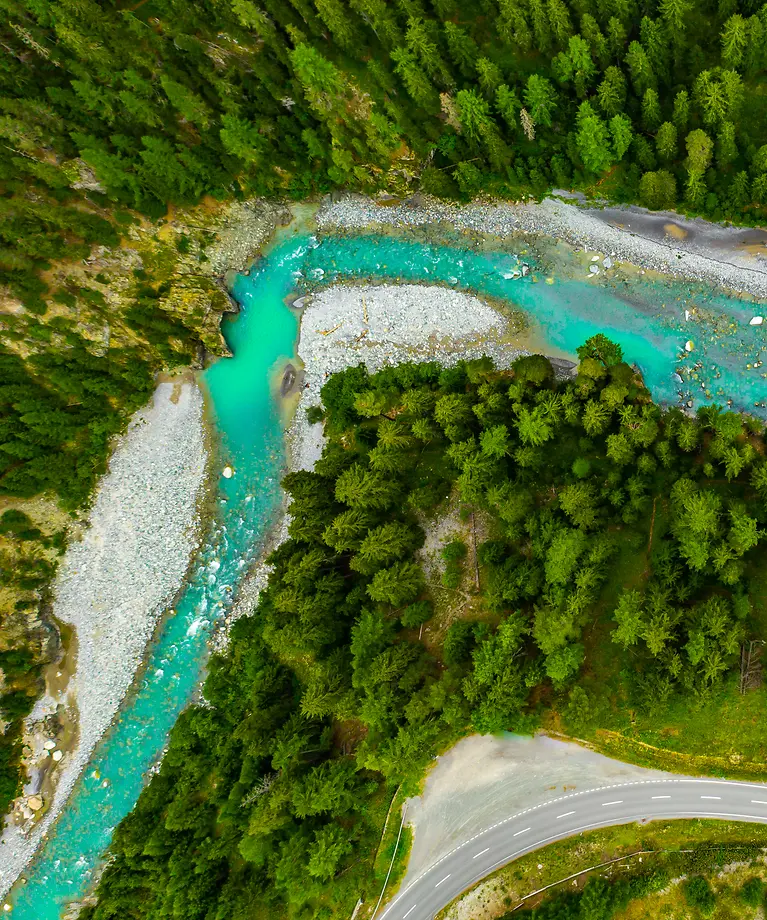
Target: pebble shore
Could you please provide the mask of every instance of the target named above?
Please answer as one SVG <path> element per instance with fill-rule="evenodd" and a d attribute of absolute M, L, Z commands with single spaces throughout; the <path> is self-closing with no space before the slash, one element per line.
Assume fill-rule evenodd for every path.
<path fill-rule="evenodd" d="M 574 247 L 610 254 L 615 260 L 694 282 L 703 282 L 767 300 L 767 264 L 737 246 L 739 231 L 700 220 L 688 220 L 671 213 L 654 214 L 639 208 L 610 208 L 611 223 L 604 220 L 602 211 L 570 204 L 557 198 L 547 198 L 540 202 L 518 203 L 473 203 L 463 206 L 423 198 L 417 203 L 408 202 L 382 207 L 369 198 L 357 195 L 347 195 L 337 200 L 326 202 L 317 214 L 317 223 L 321 231 L 422 227 L 443 224 L 453 228 L 501 238 L 520 233 L 541 235 L 562 240 Z M 655 226 L 654 236 L 629 229 L 633 217 L 646 226 Z M 674 224 L 684 239 L 663 231 Z M 729 237 L 733 245 L 726 246 Z"/>
<path fill-rule="evenodd" d="M 206 457 L 202 394 L 195 383 L 160 383 L 149 406 L 136 413 L 126 433 L 118 440 L 107 474 L 102 479 L 82 538 L 69 543 L 54 586 L 53 612 L 58 619 L 75 627 L 78 641 L 77 666 L 65 701 L 42 698 L 29 718 L 38 724 L 62 702 L 72 710 L 79 724 L 79 738 L 58 763 L 56 789 L 45 815 L 32 831 L 10 822 L 0 838 L 0 895 L 5 893 L 30 859 L 45 832 L 55 820 L 96 745 L 109 726 L 134 679 L 155 626 L 181 586 L 199 538 L 198 504 L 206 477 Z"/>

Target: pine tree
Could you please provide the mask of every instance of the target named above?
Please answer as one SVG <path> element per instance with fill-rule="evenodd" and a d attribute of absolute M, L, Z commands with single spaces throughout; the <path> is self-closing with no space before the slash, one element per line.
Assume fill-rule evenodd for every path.
<path fill-rule="evenodd" d="M 573 33 L 573 29 L 568 10 L 563 0 L 548 0 L 549 23 L 553 34 L 558 45 L 564 47 L 568 42 Z"/>
<path fill-rule="evenodd" d="M 333 37 L 341 47 L 350 52 L 354 51 L 361 40 L 355 25 L 354 18 L 350 11 L 344 8 L 342 0 L 312 0 L 320 18 L 327 26 Z"/>
<path fill-rule="evenodd" d="M 552 37 L 551 30 L 549 26 L 549 17 L 548 12 L 545 6 L 545 0 L 528 0 L 529 11 L 534 33 L 536 48 L 544 54 L 548 52 L 552 45 Z"/>
<path fill-rule="evenodd" d="M 732 122 L 726 121 L 721 124 L 717 133 L 716 146 L 716 160 L 718 168 L 724 170 L 737 158 L 738 152 L 735 140 L 735 128 Z"/>
<path fill-rule="evenodd" d="M 500 13 L 496 21 L 496 26 L 499 36 L 506 44 L 513 45 L 523 51 L 528 51 L 532 45 L 532 34 L 525 15 L 518 0 L 497 0 Z"/>
<path fill-rule="evenodd" d="M 659 128 L 656 137 L 656 148 L 659 158 L 665 162 L 669 162 L 675 158 L 677 154 L 677 140 L 678 134 L 676 126 L 670 122 L 664 122 Z"/>
<path fill-rule="evenodd" d="M 584 164 L 589 171 L 598 174 L 603 172 L 613 163 L 613 153 L 610 143 L 610 137 L 607 127 L 602 119 L 598 117 L 588 102 L 584 102 L 579 106 L 577 122 L 578 128 L 576 138 L 579 152 Z"/>
<path fill-rule="evenodd" d="M 641 21 L 640 29 L 641 43 L 646 50 L 647 56 L 656 75 L 664 82 L 668 80 L 670 68 L 670 60 L 668 36 L 668 30 L 664 23 L 644 16 Z"/>
<path fill-rule="evenodd" d="M 471 78 L 475 70 L 476 63 L 480 55 L 477 45 L 468 33 L 463 28 L 448 20 L 444 25 L 445 36 L 452 61 L 459 69 L 465 78 Z"/>
<path fill-rule="evenodd" d="M 745 71 L 748 77 L 752 77 L 764 66 L 765 58 L 765 24 L 759 15 L 753 15 L 746 20 L 747 31 L 747 38 L 744 59 Z"/>
<path fill-rule="evenodd" d="M 485 57 L 481 57 L 476 62 L 476 68 L 480 87 L 488 100 L 494 99 L 499 88 L 503 82 L 503 75 L 497 65 Z"/>
<path fill-rule="evenodd" d="M 688 176 L 686 190 L 686 198 L 693 207 L 700 207 L 706 192 L 706 188 L 703 179 L 704 174 L 710 163 L 713 147 L 713 143 L 706 133 L 700 129 L 696 129 L 688 134 L 686 139 Z"/>
<path fill-rule="evenodd" d="M 643 97 L 645 90 L 656 87 L 656 77 L 645 50 L 639 42 L 632 40 L 625 58 L 636 94 Z"/>
<path fill-rule="evenodd" d="M 425 110 L 436 113 L 441 109 L 439 95 L 419 65 L 414 55 L 407 48 L 395 48 L 391 53 L 392 59 L 395 63 L 395 71 L 402 80 L 411 98 Z"/>
<path fill-rule="evenodd" d="M 733 178 L 728 190 L 729 198 L 737 208 L 742 208 L 746 206 L 750 200 L 750 184 L 748 174 L 745 170 L 737 173 Z"/>
<path fill-rule="evenodd" d="M 595 18 L 589 14 L 584 14 L 581 19 L 581 33 L 584 39 L 588 42 L 592 54 L 598 61 L 601 69 L 605 69 L 608 65 L 609 61 L 609 48 L 607 40 L 601 30 Z"/>
<path fill-rule="evenodd" d="M 498 89 L 496 96 L 496 108 L 501 115 L 508 126 L 512 129 L 516 128 L 518 124 L 518 115 L 521 105 L 519 98 L 514 90 L 510 89 L 506 84 L 502 84 Z"/>
<path fill-rule="evenodd" d="M 617 66 L 609 66 L 605 72 L 604 77 L 597 90 L 597 94 L 600 106 L 606 115 L 611 116 L 619 114 L 624 110 L 627 92 L 626 81 L 622 71 Z"/>
<path fill-rule="evenodd" d="M 631 145 L 633 137 L 633 131 L 630 119 L 625 115 L 619 114 L 612 117 L 610 121 L 610 131 L 615 152 L 616 158 L 621 161 Z"/>
<path fill-rule="evenodd" d="M 689 118 L 689 96 L 686 90 L 682 89 L 675 95 L 672 120 L 678 131 L 683 133 L 687 129 Z"/>
<path fill-rule="evenodd" d="M 644 128 L 649 132 L 656 130 L 660 123 L 662 118 L 659 99 L 657 91 L 650 88 L 645 91 L 642 101 L 642 119 Z"/>
<path fill-rule="evenodd" d="M 524 92 L 524 98 L 525 106 L 533 123 L 549 127 L 551 126 L 553 113 L 557 106 L 557 94 L 551 83 L 544 77 L 534 74 L 528 78 Z"/>
<path fill-rule="evenodd" d="M 579 36 L 573 36 L 569 39 L 568 50 L 568 56 L 571 63 L 575 88 L 579 97 L 585 96 L 595 74 L 596 70 L 587 42 Z"/>
<path fill-rule="evenodd" d="M 639 188 L 640 199 L 644 205 L 653 210 L 661 210 L 673 208 L 676 203 L 677 190 L 675 177 L 666 170 L 645 172 L 640 179 Z"/>
<path fill-rule="evenodd" d="M 725 70 L 718 68 L 710 71 L 702 71 L 695 80 L 694 89 L 694 97 L 702 112 L 704 122 L 710 126 L 715 126 L 726 120 L 732 120 L 736 117 L 741 105 L 743 97 L 743 90 L 741 78 L 735 71 Z"/>
<path fill-rule="evenodd" d="M 738 69 L 743 62 L 748 41 L 748 33 L 746 21 L 740 14 L 732 15 L 725 23 L 721 35 L 722 61 L 725 66 L 732 69 Z"/>
<path fill-rule="evenodd" d="M 608 47 L 613 60 L 618 61 L 622 59 L 625 53 L 627 38 L 628 33 L 622 21 L 615 16 L 611 16 L 608 22 L 607 33 Z"/>
<path fill-rule="evenodd" d="M 687 15 L 693 8 L 693 3 L 689 0 L 660 0 L 659 7 L 659 13 L 667 24 L 670 35 L 684 35 L 686 27 L 686 19 Z"/>
<path fill-rule="evenodd" d="M 369 22 L 380 41 L 389 49 L 403 45 L 404 38 L 396 20 L 396 16 L 384 0 L 349 0 L 350 6 L 362 17 L 364 21 Z"/>
<path fill-rule="evenodd" d="M 432 80 L 440 83 L 444 86 L 450 86 L 453 82 L 448 66 L 443 59 L 435 38 L 431 33 L 430 24 L 418 18 L 410 18 L 406 33 L 406 39 L 408 47 L 419 60 Z"/>

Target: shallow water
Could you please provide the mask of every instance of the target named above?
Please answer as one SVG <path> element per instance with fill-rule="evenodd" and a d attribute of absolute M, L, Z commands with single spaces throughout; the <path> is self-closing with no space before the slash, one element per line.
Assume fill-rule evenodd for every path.
<path fill-rule="evenodd" d="M 268 254 L 248 277 L 239 276 L 233 290 L 243 312 L 223 327 L 235 357 L 218 361 L 204 373 L 220 441 L 220 462 L 234 466 L 234 478 L 218 480 L 219 510 L 189 583 L 160 633 L 139 688 L 99 747 L 61 817 L 27 873 L 28 883 L 13 891 L 14 919 L 57 920 L 65 902 L 83 895 L 118 822 L 131 809 L 143 785 L 145 775 L 166 744 L 167 733 L 198 684 L 211 628 L 232 600 L 244 571 L 258 552 L 261 540 L 279 504 L 279 477 L 284 461 L 282 430 L 273 383 L 276 370 L 293 355 L 298 319 L 283 303 L 288 293 L 343 279 L 442 283 L 509 301 L 527 314 L 536 340 L 569 355 L 588 335 L 604 331 L 623 346 L 627 360 L 639 365 L 656 399 L 676 403 L 681 392 L 698 405 L 710 396 L 764 414 L 764 369 L 754 367 L 764 347 L 764 327 L 749 327 L 748 320 L 762 309 L 711 290 L 674 282 L 649 281 L 638 276 L 625 280 L 586 279 L 586 269 L 574 262 L 548 282 L 528 256 L 435 245 L 387 236 L 329 237 L 321 241 L 293 228 L 281 232 Z M 515 280 L 509 277 L 523 259 L 531 265 L 531 275 Z M 685 375 L 684 385 L 673 377 L 679 367 Z M 693 352 L 684 352 L 685 340 L 693 340 Z"/>

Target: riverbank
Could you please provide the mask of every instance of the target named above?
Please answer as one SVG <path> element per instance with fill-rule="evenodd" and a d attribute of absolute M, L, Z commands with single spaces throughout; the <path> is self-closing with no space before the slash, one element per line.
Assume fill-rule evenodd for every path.
<path fill-rule="evenodd" d="M 200 538 L 198 507 L 203 491 L 207 463 L 202 394 L 193 381 L 159 383 L 151 404 L 136 414 L 115 448 L 107 475 L 102 479 L 83 535 L 69 544 L 54 586 L 53 612 L 57 619 L 74 629 L 77 641 L 77 664 L 63 693 L 41 698 L 28 721 L 28 734 L 32 744 L 29 780 L 0 841 L 0 894 L 7 892 L 60 812 L 100 738 L 108 728 L 133 681 L 158 620 L 180 588 Z M 48 732 L 62 709 L 78 731 L 63 748 Z M 39 797 L 40 771 L 53 762 L 57 775 L 51 801 Z M 43 800 L 41 807 L 30 810 L 29 801 L 34 795 Z M 32 815 L 42 816 L 31 829 Z"/>
<path fill-rule="evenodd" d="M 408 228 L 445 225 L 449 228 L 503 239 L 519 234 L 532 234 L 563 240 L 571 246 L 609 255 L 613 260 L 690 281 L 703 282 L 758 298 L 767 298 L 767 253 L 763 241 L 767 234 L 714 224 L 699 219 L 691 220 L 670 212 L 652 212 L 636 207 L 598 209 L 578 206 L 555 198 L 547 198 L 540 202 L 518 203 L 494 202 L 457 205 L 417 196 L 403 203 L 382 207 L 364 196 L 348 195 L 334 201 L 325 201 L 317 216 L 318 227 L 324 232 L 375 230 L 385 227 Z"/>

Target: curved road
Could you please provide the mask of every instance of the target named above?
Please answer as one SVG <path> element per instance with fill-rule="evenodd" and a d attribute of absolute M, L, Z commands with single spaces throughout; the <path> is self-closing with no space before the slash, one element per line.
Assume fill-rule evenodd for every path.
<path fill-rule="evenodd" d="M 645 780 L 606 786 L 562 796 L 499 821 L 454 849 L 398 893 L 380 915 L 378 920 L 430 920 L 460 894 L 490 873 L 519 857 L 555 841 L 592 829 L 638 821 L 685 818 L 714 818 L 767 823 L 767 785 L 722 780 L 674 778 Z"/>

